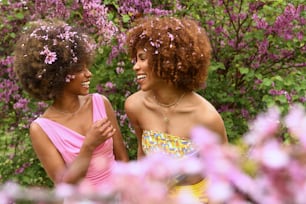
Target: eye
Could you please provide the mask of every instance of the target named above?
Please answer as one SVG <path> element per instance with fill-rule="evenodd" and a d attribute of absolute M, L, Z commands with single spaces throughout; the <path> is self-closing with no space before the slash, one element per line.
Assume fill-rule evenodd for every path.
<path fill-rule="evenodd" d="M 81 67 L 77 67 L 75 70 L 75 74 L 85 72 L 90 70 L 86 67 L 88 66 L 79 66 Z"/>
<path fill-rule="evenodd" d="M 146 54 L 144 53 L 139 53 L 137 57 L 137 60 L 142 60 L 140 61 L 146 60 Z"/>

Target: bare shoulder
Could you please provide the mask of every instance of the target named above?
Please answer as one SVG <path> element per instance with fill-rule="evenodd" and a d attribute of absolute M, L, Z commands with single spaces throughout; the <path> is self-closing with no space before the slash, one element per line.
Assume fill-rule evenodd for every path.
<path fill-rule="evenodd" d="M 142 106 L 144 97 L 145 97 L 145 93 L 142 91 L 138 91 L 134 93 L 128 97 L 127 98 L 125 101 L 124 108 L 125 106 L 125 111 L 129 112 L 131 111 L 133 112 L 138 110 L 136 109 L 138 109 Z"/>
<path fill-rule="evenodd" d="M 44 133 L 44 132 L 38 123 L 37 123 L 33 121 L 30 125 L 30 129 L 29 127 L 30 133 L 30 135 L 33 139 L 33 137 L 37 137 L 43 133 Z"/>
<path fill-rule="evenodd" d="M 211 130 L 219 135 L 220 135 L 222 142 L 226 143 L 227 141 L 226 130 L 224 124 L 224 122 L 221 116 L 214 106 L 207 100 L 201 96 L 197 95 L 201 99 L 198 107 L 196 113 L 198 119 L 203 126 Z"/>
<path fill-rule="evenodd" d="M 48 145 L 52 143 L 51 142 L 48 136 L 44 130 L 43 130 L 39 124 L 34 121 L 30 124 L 29 132 L 30 130 L 30 136 L 32 143 L 33 146 L 35 150 L 40 152 L 48 150 L 50 146 L 54 147 L 52 146 L 54 145 Z"/>

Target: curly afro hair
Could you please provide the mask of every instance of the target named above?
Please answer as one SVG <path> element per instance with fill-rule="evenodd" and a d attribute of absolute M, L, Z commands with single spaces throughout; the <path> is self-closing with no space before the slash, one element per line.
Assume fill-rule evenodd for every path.
<path fill-rule="evenodd" d="M 127 41 L 128 52 L 131 58 L 134 60 L 136 59 L 137 49 L 143 49 L 149 53 L 149 64 L 155 74 L 162 79 L 172 83 L 179 88 L 186 91 L 190 91 L 198 89 L 205 83 L 208 73 L 208 68 L 210 63 L 211 53 L 211 46 L 205 30 L 194 20 L 186 17 L 184 18 L 178 18 L 165 16 L 163 17 L 144 17 L 135 21 L 135 26 L 128 31 L 127 36 Z"/>
<path fill-rule="evenodd" d="M 93 40 L 87 35 L 76 28 L 70 26 L 62 21 L 52 19 L 54 20 L 40 20 L 31 22 L 26 26 L 16 44 L 14 52 L 15 56 L 14 69 L 21 84 L 26 91 L 36 99 L 45 101 L 52 100 L 61 93 L 66 82 L 66 77 L 81 70 L 84 65 L 90 66 L 94 56 L 95 45 Z"/>

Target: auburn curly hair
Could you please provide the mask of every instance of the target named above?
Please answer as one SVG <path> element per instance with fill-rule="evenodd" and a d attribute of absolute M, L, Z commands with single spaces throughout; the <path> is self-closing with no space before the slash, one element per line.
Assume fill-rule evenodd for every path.
<path fill-rule="evenodd" d="M 60 94 L 67 82 L 67 76 L 68 76 L 81 70 L 84 65 L 90 66 L 94 56 L 95 45 L 93 40 L 87 35 L 78 29 L 70 26 L 62 21 L 52 19 L 54 20 L 40 20 L 31 22 L 26 26 L 16 44 L 14 52 L 15 56 L 14 65 L 14 69 L 21 84 L 26 91 L 35 98 L 43 101 L 51 100 Z"/>
<path fill-rule="evenodd" d="M 160 17 L 149 17 L 144 17 L 135 21 L 135 25 L 127 33 L 127 37 L 126 41 L 129 55 L 134 61 L 136 59 L 137 49 L 143 49 L 149 53 L 149 65 L 157 76 L 167 81 L 171 82 L 177 87 L 186 91 L 191 91 L 200 88 L 204 83 L 207 78 L 211 55 L 211 46 L 205 30 L 194 20 L 186 17 L 182 18 L 178 18 L 166 16 Z"/>

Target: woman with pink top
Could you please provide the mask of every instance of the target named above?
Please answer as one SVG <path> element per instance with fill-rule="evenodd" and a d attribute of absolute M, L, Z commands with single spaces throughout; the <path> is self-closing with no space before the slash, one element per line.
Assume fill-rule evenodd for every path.
<path fill-rule="evenodd" d="M 40 21 L 30 22 L 15 46 L 15 62 L 14 69 L 21 84 L 28 93 L 35 98 L 44 101 L 51 101 L 50 105 L 41 116 L 34 120 L 30 126 L 30 135 L 33 147 L 46 172 L 55 184 L 61 183 L 76 184 L 85 182 L 94 188 L 107 183 L 111 176 L 111 171 L 116 160 L 128 161 L 128 157 L 119 128 L 115 113 L 109 101 L 105 96 L 98 94 L 89 94 L 89 87 L 92 74 L 89 69 L 94 55 L 94 47 L 92 41 L 87 35 L 61 21 Z"/>

